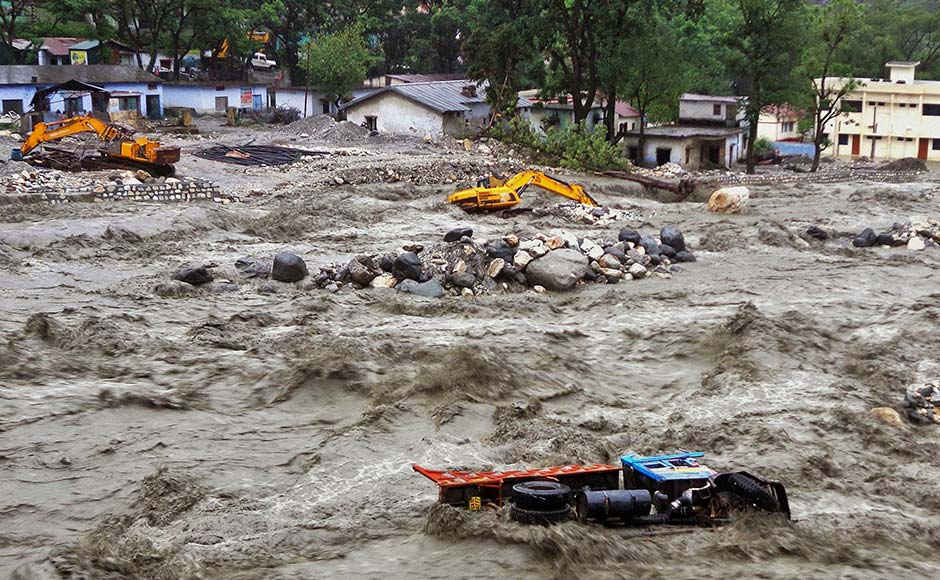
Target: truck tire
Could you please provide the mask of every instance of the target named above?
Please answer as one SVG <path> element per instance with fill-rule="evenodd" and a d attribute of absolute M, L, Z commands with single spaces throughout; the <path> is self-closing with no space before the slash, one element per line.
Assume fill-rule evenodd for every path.
<path fill-rule="evenodd" d="M 510 516 L 514 521 L 525 524 L 536 525 L 548 525 L 561 522 L 567 520 L 570 515 L 570 507 L 566 505 L 562 509 L 548 510 L 532 510 L 519 507 L 514 504 L 510 504 Z"/>
<path fill-rule="evenodd" d="M 520 483 L 513 485 L 512 499 L 515 505 L 522 509 L 544 511 L 549 510 L 560 510 L 567 507 L 571 491 L 569 487 L 557 482 L 545 480 L 537 480 Z"/>
<path fill-rule="evenodd" d="M 780 511 L 778 503 L 774 496 L 765 490 L 757 481 L 743 473 L 732 473 L 728 478 L 728 489 L 742 498 L 747 500 L 761 509 L 771 512 L 775 512 Z"/>

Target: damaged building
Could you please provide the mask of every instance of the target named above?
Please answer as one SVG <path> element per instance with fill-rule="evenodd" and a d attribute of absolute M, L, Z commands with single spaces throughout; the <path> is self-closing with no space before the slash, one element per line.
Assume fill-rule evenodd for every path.
<path fill-rule="evenodd" d="M 675 163 L 688 170 L 706 169 L 716 167 L 728 168 L 744 153 L 746 132 L 739 97 L 706 95 L 686 93 L 680 97 L 678 124 L 647 127 L 643 131 L 644 142 L 643 151 L 640 151 L 641 130 L 639 126 L 626 132 L 623 142 L 628 156 L 634 163 L 658 166 L 667 163 Z"/>

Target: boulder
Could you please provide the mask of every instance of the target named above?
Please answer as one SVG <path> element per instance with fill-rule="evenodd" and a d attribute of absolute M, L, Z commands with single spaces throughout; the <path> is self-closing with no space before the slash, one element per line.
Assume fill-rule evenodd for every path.
<path fill-rule="evenodd" d="M 819 240 L 826 240 L 829 238 L 829 234 L 825 231 L 815 225 L 810 225 L 806 231 L 806 236 Z"/>
<path fill-rule="evenodd" d="M 560 249 L 551 252 L 529 263 L 526 269 L 526 278 L 532 285 L 540 285 L 552 290 L 561 291 L 572 289 L 579 280 L 583 278 L 590 270 L 588 259 L 579 252 L 569 249 Z"/>
<path fill-rule="evenodd" d="M 585 238 L 581 241 L 580 247 L 582 252 L 586 254 L 590 259 L 595 260 L 599 259 L 604 253 L 603 248 L 592 240 Z"/>
<path fill-rule="evenodd" d="M 677 252 L 686 250 L 686 246 L 684 237 L 680 230 L 671 226 L 664 226 L 660 232 L 660 239 L 663 244 L 670 246 Z"/>
<path fill-rule="evenodd" d="M 425 282 L 418 282 L 412 279 L 404 279 L 395 286 L 396 290 L 421 296 L 433 298 L 438 298 L 445 295 L 445 291 L 442 285 L 435 279 L 433 278 Z"/>
<path fill-rule="evenodd" d="M 271 271 L 271 278 L 278 281 L 285 282 L 296 282 L 301 280 L 308 275 L 308 271 L 305 261 L 295 254 L 290 252 L 281 252 L 275 256 Z"/>
<path fill-rule="evenodd" d="M 631 276 L 635 279 L 645 278 L 647 270 L 642 264 L 636 263 L 629 268 L 629 272 Z"/>
<path fill-rule="evenodd" d="M 393 288 L 398 282 L 392 275 L 388 273 L 384 273 L 375 277 L 370 283 L 370 286 L 374 288 Z"/>
<path fill-rule="evenodd" d="M 685 251 L 677 252 L 675 256 L 672 260 L 676 262 L 695 262 L 696 258 L 691 252 Z"/>
<path fill-rule="evenodd" d="M 658 241 L 651 236 L 643 236 L 640 241 L 640 246 L 644 248 L 647 255 L 655 256 L 660 254 L 660 245 Z"/>
<path fill-rule="evenodd" d="M 616 269 L 618 270 L 623 266 L 619 258 L 609 253 L 605 253 L 598 261 L 599 265 L 603 268 L 610 269 Z"/>
<path fill-rule="evenodd" d="M 619 234 L 619 241 L 626 242 L 630 242 L 634 244 L 638 244 L 642 238 L 641 234 L 633 230 L 627 229 L 623 229 Z"/>
<path fill-rule="evenodd" d="M 495 278 L 499 276 L 505 267 L 506 263 L 502 258 L 494 258 L 490 263 L 487 270 L 487 276 L 491 278 Z"/>
<path fill-rule="evenodd" d="M 418 281 L 422 279 L 424 273 L 422 264 L 416 253 L 412 252 L 404 252 L 397 256 L 393 264 L 392 273 L 394 277 L 400 280 L 408 279 Z"/>
<path fill-rule="evenodd" d="M 212 281 L 213 277 L 212 273 L 204 266 L 200 266 L 198 267 L 186 267 L 181 269 L 174 273 L 173 278 L 174 280 L 178 280 L 194 286 L 205 284 Z"/>
<path fill-rule="evenodd" d="M 626 253 L 622 248 L 617 245 L 612 245 L 614 246 L 609 246 L 604 249 L 606 254 L 616 257 L 621 263 L 626 261 L 627 257 Z"/>
<path fill-rule="evenodd" d="M 737 186 L 733 187 L 727 187 L 719 189 L 712 193 L 707 203 L 707 207 L 709 211 L 717 213 L 735 213 L 745 206 L 749 198 L 750 193 L 748 188 L 744 186 Z"/>
<path fill-rule="evenodd" d="M 916 251 L 923 250 L 926 246 L 924 239 L 917 235 L 911 237 L 907 244 L 907 249 Z"/>
<path fill-rule="evenodd" d="M 514 246 L 505 241 L 495 241 L 486 244 L 485 248 L 488 255 L 493 258 L 499 258 L 503 260 L 507 263 L 512 263 L 517 250 Z M 516 240 L 516 245 L 518 244 L 518 240 Z"/>
<path fill-rule="evenodd" d="M 513 259 L 513 265 L 521 270 L 526 268 L 528 264 L 532 261 L 532 255 L 525 251 L 517 251 Z"/>
<path fill-rule="evenodd" d="M 473 274 L 466 272 L 454 274 L 449 277 L 450 283 L 457 287 L 466 288 L 471 288 L 476 284 L 476 279 Z"/>
<path fill-rule="evenodd" d="M 556 235 L 548 238 L 545 241 L 546 246 L 551 250 L 559 249 L 564 247 L 566 243 L 565 239 L 561 236 Z"/>
<path fill-rule="evenodd" d="M 393 269 L 395 260 L 395 256 L 393 255 L 386 254 L 378 257 L 377 262 L 382 271 L 390 273 Z"/>
<path fill-rule="evenodd" d="M 659 248 L 660 250 L 660 255 L 670 259 L 672 259 L 676 256 L 677 252 L 675 248 L 668 244 L 661 244 Z"/>
<path fill-rule="evenodd" d="M 877 236 L 871 228 L 866 228 L 854 238 L 852 243 L 856 247 L 873 247 L 877 242 Z"/>
<path fill-rule="evenodd" d="M 888 407 L 879 407 L 871 409 L 870 413 L 873 417 L 886 424 L 899 428 L 904 428 L 905 425 L 899 413 L 895 409 Z"/>
<path fill-rule="evenodd" d="M 542 241 L 537 239 L 521 241 L 518 245 L 519 250 L 525 251 L 534 257 L 541 257 L 550 251 L 549 247 Z"/>
<path fill-rule="evenodd" d="M 502 239 L 506 244 L 512 247 L 518 246 L 519 242 L 519 237 L 514 234 L 508 234 Z"/>
<path fill-rule="evenodd" d="M 191 296 L 202 291 L 196 289 L 193 285 L 177 280 L 169 280 L 155 285 L 153 292 L 158 296 L 165 298 L 173 298 Z"/>
<path fill-rule="evenodd" d="M 930 383 L 915 384 L 908 387 L 905 394 L 904 405 L 906 414 L 911 421 L 920 424 L 940 424 L 940 384 Z"/>
<path fill-rule="evenodd" d="M 472 228 L 466 227 L 462 227 L 460 228 L 456 228 L 449 231 L 445 234 L 444 239 L 445 242 L 456 242 L 461 240 L 461 238 L 466 237 L 470 238 L 473 234 Z"/>
<path fill-rule="evenodd" d="M 354 259 L 348 263 L 348 274 L 350 279 L 354 282 L 362 286 L 369 286 L 376 275 L 370 268 L 356 259 Z"/>
<path fill-rule="evenodd" d="M 877 245 L 885 245 L 893 247 L 902 246 L 906 245 L 909 241 L 896 236 L 894 231 L 888 231 L 877 234 L 876 242 Z"/>

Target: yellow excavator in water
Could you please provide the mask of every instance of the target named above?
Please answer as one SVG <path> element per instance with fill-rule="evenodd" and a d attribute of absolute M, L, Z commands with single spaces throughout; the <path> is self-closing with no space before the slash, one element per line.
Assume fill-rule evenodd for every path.
<path fill-rule="evenodd" d="M 448 196 L 448 202 L 458 205 L 466 210 L 497 210 L 510 208 L 520 203 L 523 191 L 531 185 L 589 206 L 598 206 L 597 202 L 578 184 L 571 184 L 538 171 L 522 171 L 504 181 L 495 177 L 480 180 L 476 187 L 458 191 Z"/>
<path fill-rule="evenodd" d="M 141 168 L 157 175 L 172 175 L 174 171 L 173 164 L 180 160 L 180 147 L 161 147 L 159 142 L 150 140 L 145 137 L 133 137 L 133 130 L 89 116 L 77 116 L 59 121 L 37 123 L 19 150 L 14 149 L 11 154 L 11 159 L 20 160 L 41 144 L 61 139 L 68 136 L 89 132 L 95 133 L 103 143 L 97 150 L 106 159 L 125 165 Z"/>

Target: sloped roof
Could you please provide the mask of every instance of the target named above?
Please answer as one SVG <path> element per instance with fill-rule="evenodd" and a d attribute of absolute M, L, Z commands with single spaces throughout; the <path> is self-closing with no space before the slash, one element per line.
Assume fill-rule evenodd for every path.
<path fill-rule="evenodd" d="M 470 81 L 459 80 L 457 81 L 446 81 L 393 85 L 359 97 L 345 104 L 343 108 L 348 109 L 356 106 L 379 95 L 391 92 L 395 93 L 416 103 L 440 113 L 455 112 L 466 112 L 472 109 L 467 105 L 486 102 L 486 84 L 477 85 Z M 462 88 L 469 85 L 476 86 L 475 96 L 467 96 L 462 93 Z M 516 107 L 530 107 L 533 103 L 519 96 Z"/>
<path fill-rule="evenodd" d="M 95 40 L 86 40 L 73 45 L 70 48 L 69 46 L 70 50 L 90 50 L 99 46 L 99 41 Z"/>
<path fill-rule="evenodd" d="M 39 50 L 45 50 L 56 56 L 68 56 L 70 47 L 80 42 L 82 42 L 86 39 L 74 37 L 49 37 L 43 38 L 43 42 Z"/>
<path fill-rule="evenodd" d="M 624 117 L 640 117 L 640 112 L 628 103 L 621 101 L 617 101 L 615 105 L 615 111 L 617 115 Z"/>
<path fill-rule="evenodd" d="M 432 82 L 461 80 L 466 80 L 463 74 L 440 74 L 436 73 L 434 74 L 387 74 L 386 78 L 398 80 L 404 83 Z"/>
<path fill-rule="evenodd" d="M 792 108 L 789 104 L 785 104 L 777 105 L 773 104 L 767 105 L 761 108 L 761 113 L 764 114 L 773 115 L 779 118 L 798 119 L 803 116 L 803 112 Z"/>
<path fill-rule="evenodd" d="M 74 66 L 62 65 L 8 65 L 0 66 L 0 85 L 33 84 L 57 84 L 72 80 L 99 85 L 103 83 L 156 83 L 163 82 L 160 78 L 135 66 L 129 65 L 118 65 L 95 64 Z"/>

